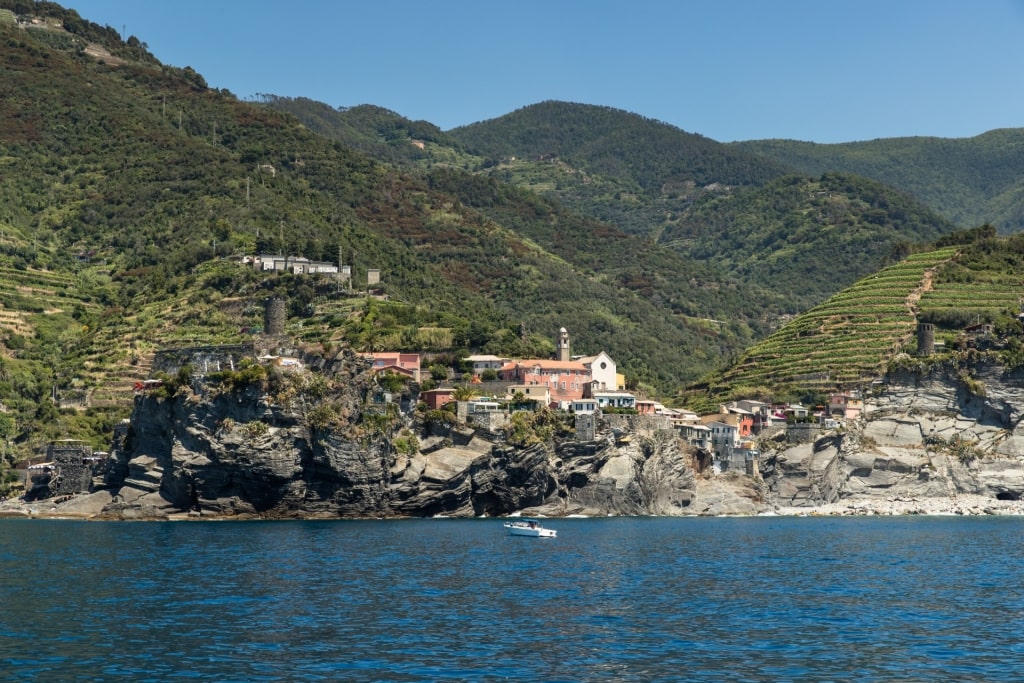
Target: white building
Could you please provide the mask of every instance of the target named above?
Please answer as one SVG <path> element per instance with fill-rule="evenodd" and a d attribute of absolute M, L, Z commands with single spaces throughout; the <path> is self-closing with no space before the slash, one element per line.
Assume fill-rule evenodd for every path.
<path fill-rule="evenodd" d="M 478 375 L 487 370 L 500 370 L 510 359 L 500 357 L 493 355 L 469 355 L 465 360 L 472 364 L 472 371 L 474 375 Z"/>
<path fill-rule="evenodd" d="M 636 408 L 636 399 L 634 395 L 626 392 L 608 391 L 602 392 L 595 392 L 593 398 L 597 401 L 599 408 Z"/>
<path fill-rule="evenodd" d="M 581 357 L 578 360 L 586 367 L 590 369 L 592 378 L 597 384 L 595 389 L 606 391 L 616 391 L 620 389 L 617 380 L 617 369 L 616 364 L 612 358 L 603 351 L 595 356 Z"/>

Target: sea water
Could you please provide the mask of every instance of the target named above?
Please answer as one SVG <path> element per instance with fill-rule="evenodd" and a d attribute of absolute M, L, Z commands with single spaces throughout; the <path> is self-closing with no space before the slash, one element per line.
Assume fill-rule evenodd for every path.
<path fill-rule="evenodd" d="M 111 523 L 33 520 L 0 520 L 0 680 L 7 681 L 851 681 L 1024 681 L 1024 519 L 937 517 L 861 518 L 774 518 L 628 518 L 547 520 L 559 532 L 556 539 L 509 537 L 498 520 Z"/>

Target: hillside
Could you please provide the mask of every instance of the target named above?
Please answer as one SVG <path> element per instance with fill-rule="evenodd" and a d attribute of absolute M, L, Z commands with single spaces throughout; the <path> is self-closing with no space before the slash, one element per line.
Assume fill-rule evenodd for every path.
<path fill-rule="evenodd" d="M 810 175 L 818 175 L 828 172 L 852 173 L 876 180 L 909 193 L 958 225 L 968 226 L 992 223 L 1005 234 L 1024 230 L 1024 129 L 1003 129 L 964 139 L 949 139 L 929 137 L 894 138 L 841 144 L 822 144 L 789 140 L 764 140 L 734 143 L 729 146 L 735 150 L 760 155 Z"/>
<path fill-rule="evenodd" d="M 466 174 L 475 174 L 540 195 L 572 211 L 646 239 L 645 252 L 667 247 L 692 265 L 688 269 L 712 284 L 686 300 L 701 303 L 723 278 L 732 284 L 723 289 L 749 293 L 762 304 L 763 320 L 771 321 L 777 311 L 800 312 L 885 264 L 908 243 L 927 242 L 953 230 L 954 226 L 911 197 L 881 184 L 846 174 L 828 174 L 817 179 L 797 177 L 755 155 L 735 154 L 727 146 L 659 122 L 611 108 L 549 101 L 501 117 L 444 133 L 421 122 L 412 122 L 393 112 L 366 106 L 338 110 L 307 100 L 263 96 L 265 106 L 296 114 L 308 125 L 346 143 L 357 144 L 375 157 L 426 172 L 462 173 L 460 199 L 494 216 L 489 206 L 475 203 Z M 527 230 L 527 237 L 565 257 L 566 240 L 560 232 Z M 755 318 L 738 307 L 709 299 L 705 315 L 716 319 Z M 637 262 L 635 271 L 650 270 Z"/>
<path fill-rule="evenodd" d="M 825 174 L 818 178 L 789 175 L 741 193 L 707 193 L 672 221 L 667 221 L 659 239 L 680 253 L 716 266 L 717 271 L 743 282 L 783 294 L 796 310 L 804 310 L 906 253 L 910 244 L 932 243 L 955 227 L 909 196 L 862 177 L 840 174 Z"/>
<path fill-rule="evenodd" d="M 810 401 L 824 392 L 865 388 L 895 364 L 917 356 L 917 322 L 933 323 L 938 353 L 930 360 L 940 362 L 968 350 L 989 349 L 1011 368 L 1024 364 L 1024 332 L 1017 317 L 1024 299 L 1024 280 L 1020 275 L 1024 262 L 1024 236 L 997 238 L 994 229 L 975 229 L 945 237 L 939 249 L 914 254 L 866 278 L 796 318 L 746 352 L 725 371 L 714 373 L 687 395 L 693 403 L 730 396 L 787 396 Z M 964 328 L 981 323 L 992 323 L 995 336 L 979 340 Z"/>
<path fill-rule="evenodd" d="M 51 3 L 0 0 L 18 19 L 0 25 L 0 269 L 9 274 L 0 307 L 0 402 L 10 410 L 2 431 L 21 455 L 55 437 L 87 438 L 102 449 L 112 423 L 128 413 L 132 381 L 145 375 L 152 352 L 164 345 L 244 342 L 259 327 L 262 303 L 270 294 L 289 298 L 288 331 L 309 346 L 421 350 L 446 357 L 472 350 L 513 355 L 547 355 L 560 325 L 571 329 L 576 350 L 610 352 L 631 381 L 663 394 L 702 375 L 770 329 L 772 322 L 760 295 L 714 276 L 713 272 L 613 228 L 571 213 L 538 196 L 438 166 L 426 174 L 371 158 L 353 147 L 320 135 L 290 116 L 209 88 L 199 73 L 160 64 L 134 36 L 127 40 Z M 354 272 L 352 290 L 324 277 L 264 276 L 240 265 L 242 254 L 275 252 L 333 261 L 340 252 Z M 368 268 L 382 270 L 381 301 L 364 296 Z M 728 327 L 707 322 L 712 308 L 733 315 Z"/>
<path fill-rule="evenodd" d="M 634 184 L 647 194 L 659 195 L 666 184 L 684 185 L 690 183 L 703 186 L 714 183 L 729 185 L 759 185 L 783 173 L 784 169 L 774 162 L 745 152 L 735 150 L 700 135 L 684 132 L 674 126 L 608 107 L 549 101 L 522 108 L 499 118 L 454 129 L 448 132 L 474 153 L 496 160 L 515 158 L 535 159 L 560 159 L 585 173 L 622 179 Z"/>
<path fill-rule="evenodd" d="M 254 101 L 264 107 L 293 115 L 311 130 L 322 136 L 339 141 L 378 160 L 409 167 L 427 167 L 434 164 L 461 163 L 466 154 L 460 142 L 429 122 L 409 120 L 394 112 L 374 105 L 364 105 L 335 109 L 324 103 L 302 97 L 292 98 L 261 93 Z"/>

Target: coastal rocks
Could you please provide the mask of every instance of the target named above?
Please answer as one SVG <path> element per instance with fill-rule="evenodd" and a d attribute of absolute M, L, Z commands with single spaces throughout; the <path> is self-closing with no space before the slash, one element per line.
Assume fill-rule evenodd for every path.
<path fill-rule="evenodd" d="M 891 510 L 896 503 L 912 501 L 925 511 L 938 505 L 964 512 L 964 507 L 954 503 L 961 496 L 976 496 L 989 501 L 1017 501 L 1024 497 L 1024 434 L 1017 434 L 1024 397 L 1024 374 L 982 364 L 969 370 L 939 367 L 925 374 L 902 372 L 890 376 L 884 390 L 865 400 L 864 420 L 847 425 L 845 433 L 826 437 L 812 444 L 770 452 L 764 473 L 772 505 L 781 508 L 807 508 L 830 509 L 843 504 L 862 510 Z M 913 513 L 913 505 L 896 505 Z"/>
<path fill-rule="evenodd" d="M 691 506 L 695 498 L 696 482 L 691 455 L 674 431 L 667 430 L 635 433 L 633 441 L 620 445 L 611 441 L 586 444 L 566 444 L 559 450 L 554 475 L 557 482 L 557 494 L 551 497 L 542 505 L 523 511 L 532 514 L 559 515 L 662 515 L 671 516 L 697 514 Z"/>
<path fill-rule="evenodd" d="M 690 453 L 675 431 L 640 427 L 631 440 L 615 438 L 609 427 L 595 443 L 537 441 L 529 445 L 505 444 L 501 434 L 469 429 L 425 432 L 394 404 L 377 403 L 372 378 L 355 374 L 336 384 L 337 391 L 311 405 L 298 394 L 256 383 L 225 390 L 196 381 L 171 397 L 158 393 L 138 398 L 125 445 L 107 469 L 107 484 L 113 495 L 99 515 L 112 519 L 158 519 L 180 517 L 290 517 L 313 518 L 416 516 L 496 516 L 529 509 L 542 514 L 698 514 L 692 505 L 697 491 Z M 329 408 L 329 423 L 316 416 L 323 404 Z M 718 501 L 715 509 L 742 509 Z"/>

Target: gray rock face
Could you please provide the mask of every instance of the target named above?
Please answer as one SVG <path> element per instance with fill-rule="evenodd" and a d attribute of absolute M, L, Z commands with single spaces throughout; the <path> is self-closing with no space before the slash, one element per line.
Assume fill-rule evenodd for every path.
<path fill-rule="evenodd" d="M 159 519 L 170 515 L 288 517 L 495 516 L 525 510 L 543 514 L 693 514 L 696 483 L 691 454 L 673 430 L 643 429 L 631 442 L 618 445 L 608 429 L 600 442 L 581 443 L 571 440 L 516 447 L 489 432 L 453 431 L 423 438 L 416 453 L 399 452 L 394 443 L 399 433 L 422 432 L 408 414 L 374 403 L 375 385 L 371 376 L 357 369 L 333 380 L 333 391 L 314 397 L 261 383 L 226 390 L 197 381 L 171 398 L 155 394 L 138 398 L 126 444 L 108 470 L 107 483 L 113 494 L 102 514 L 114 518 Z M 336 419 L 331 424 L 311 426 L 310 417 L 321 403 L 329 404 Z M 716 507 L 729 511 L 736 506 L 719 500 Z"/>
<path fill-rule="evenodd" d="M 436 428 L 428 435 L 408 411 L 375 403 L 376 382 L 350 358 L 318 364 L 330 383 L 312 392 L 300 383 L 263 383 L 223 390 L 198 383 L 171 398 L 139 397 L 128 439 L 107 473 L 109 498 L 94 498 L 89 509 L 102 505 L 101 516 L 128 519 L 161 519 L 177 516 L 288 517 L 495 516 L 518 512 L 539 515 L 750 515 L 780 508 L 807 509 L 832 505 L 879 507 L 894 501 L 927 501 L 972 495 L 991 502 L 1024 500 L 1024 431 L 1018 433 L 1024 396 L 1024 372 L 1007 373 L 994 366 L 975 367 L 966 382 L 960 368 L 940 368 L 923 374 L 899 373 L 865 402 L 864 418 L 806 444 L 763 444 L 762 479 L 734 473 L 716 476 L 697 469 L 695 453 L 661 422 L 640 420 L 602 424 L 595 441 L 579 442 L 570 437 L 519 447 L 486 430 Z M 417 448 L 396 447 L 402 435 L 417 434 Z M 331 421 L 313 419 L 323 405 L 330 406 Z M 411 395 L 400 404 L 414 405 Z"/>
<path fill-rule="evenodd" d="M 902 371 L 890 377 L 883 391 L 865 401 L 865 417 L 842 433 L 828 436 L 814 443 L 778 450 L 771 454 L 765 476 L 770 499 L 776 506 L 809 507 L 846 501 L 867 503 L 905 499 L 934 499 L 967 494 L 998 500 L 1024 499 L 1024 434 L 1017 431 L 1024 402 L 1024 375 L 1020 371 L 1008 372 L 992 364 L 971 367 L 969 381 L 965 381 L 962 368 L 938 368 L 922 375 Z"/>

